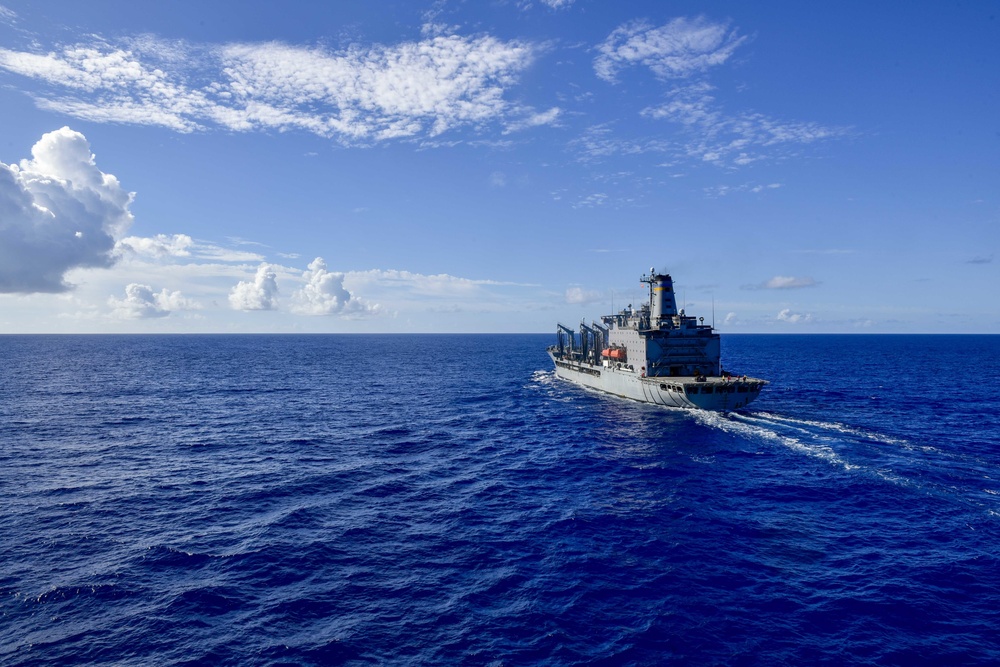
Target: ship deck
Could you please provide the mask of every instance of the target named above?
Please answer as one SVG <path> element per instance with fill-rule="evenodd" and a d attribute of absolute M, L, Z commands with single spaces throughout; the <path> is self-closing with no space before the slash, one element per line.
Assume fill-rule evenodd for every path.
<path fill-rule="evenodd" d="M 744 376 L 648 376 L 640 378 L 643 383 L 658 385 L 661 390 L 667 390 L 679 393 L 693 394 L 698 393 L 706 394 L 735 392 L 740 393 L 758 390 L 769 382 L 765 380 Z"/>

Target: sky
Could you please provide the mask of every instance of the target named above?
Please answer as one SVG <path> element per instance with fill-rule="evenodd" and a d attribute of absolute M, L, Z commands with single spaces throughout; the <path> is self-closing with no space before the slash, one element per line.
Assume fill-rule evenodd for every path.
<path fill-rule="evenodd" d="M 274 2 L 0 0 L 0 333 L 547 332 L 645 301 L 639 278 L 651 268 L 672 274 L 681 307 L 723 332 L 1000 333 L 1000 5 L 994 2 L 832 3 L 554 0 Z"/>

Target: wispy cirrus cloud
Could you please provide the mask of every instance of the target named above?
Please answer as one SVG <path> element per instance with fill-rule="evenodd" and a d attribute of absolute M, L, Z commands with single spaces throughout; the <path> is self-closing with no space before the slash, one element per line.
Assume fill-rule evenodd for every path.
<path fill-rule="evenodd" d="M 575 208 L 595 208 L 603 206 L 608 202 L 608 195 L 604 193 L 593 193 L 585 196 L 572 205 Z"/>
<path fill-rule="evenodd" d="M 646 118 L 671 122 L 681 130 L 680 134 L 670 147 L 670 152 L 677 157 L 734 169 L 790 155 L 792 147 L 846 135 L 849 128 L 827 127 L 818 123 L 782 120 L 754 111 L 726 112 L 713 93 L 716 88 L 707 81 L 711 70 L 727 63 L 749 39 L 727 23 L 697 17 L 675 19 L 658 27 L 644 21 L 632 22 L 615 29 L 597 49 L 599 53 L 593 64 L 597 77 L 616 84 L 623 69 L 631 67 L 645 67 L 660 81 L 684 81 L 666 92 L 665 102 L 643 108 L 639 113 Z"/>
<path fill-rule="evenodd" d="M 747 192 L 757 194 L 781 188 L 782 184 L 778 183 L 762 184 L 745 183 L 737 186 L 722 185 L 709 187 L 704 188 L 704 192 L 711 197 L 722 197 L 738 193 L 743 193 Z"/>
<path fill-rule="evenodd" d="M 539 111 L 510 102 L 504 96 L 535 58 L 535 47 L 526 42 L 489 37 L 436 34 L 417 41 L 334 50 L 276 42 L 197 45 L 145 37 L 115 43 L 100 38 L 43 51 L 0 50 L 0 69 L 39 81 L 48 87 L 31 92 L 39 107 L 92 121 L 159 125 L 182 133 L 217 127 L 235 131 L 272 130 L 302 130 L 350 144 L 414 137 L 434 137 L 453 129 L 500 124 L 509 132 L 555 122 L 560 110 Z"/>
<path fill-rule="evenodd" d="M 712 93 L 714 86 L 702 81 L 670 90 L 665 103 L 643 109 L 641 113 L 647 117 L 671 122 L 680 126 L 687 136 L 683 143 L 686 156 L 706 163 L 737 168 L 749 165 L 762 160 L 770 160 L 787 153 L 788 147 L 812 143 L 827 139 L 847 136 L 851 130 L 841 127 L 828 127 L 812 122 L 781 121 L 756 112 L 745 112 L 729 115 L 724 112 Z"/>
<path fill-rule="evenodd" d="M 560 10 L 569 8 L 573 4 L 575 0 L 537 0 L 539 4 L 548 8 L 551 10 Z M 531 0 L 517 0 L 517 7 L 523 11 L 527 11 L 533 8 L 536 4 Z"/>
<path fill-rule="evenodd" d="M 663 79 L 684 78 L 724 63 L 747 38 L 723 23 L 714 23 L 702 17 L 690 19 L 679 17 L 662 26 L 656 27 L 645 21 L 630 22 L 615 29 L 597 49 L 599 53 L 594 62 L 594 70 L 601 79 L 614 83 L 619 69 L 627 66 L 640 65 L 647 67 L 658 77 Z"/>
<path fill-rule="evenodd" d="M 138 257 L 179 260 L 187 259 L 196 260 L 209 260 L 223 262 L 263 262 L 264 256 L 258 253 L 233 249 L 202 241 L 196 241 L 186 234 L 158 234 L 152 237 L 138 237 L 132 236 L 123 238 L 115 244 L 115 255 L 124 258 Z M 239 240 L 232 240 L 239 245 Z"/>
<path fill-rule="evenodd" d="M 800 277 L 784 276 L 779 275 L 771 278 L 761 283 L 752 285 L 744 285 L 741 289 L 750 290 L 781 290 L 805 288 L 818 286 L 820 283 L 811 277 L 805 276 Z"/>
<path fill-rule="evenodd" d="M 637 155 L 651 153 L 668 153 L 672 147 L 670 143 L 660 138 L 636 139 L 626 139 L 616 133 L 616 128 L 609 122 L 588 127 L 581 136 L 571 141 L 569 146 L 576 150 L 580 160 L 586 162 L 598 160 L 605 158 L 626 155 Z"/>
<path fill-rule="evenodd" d="M 371 269 L 373 270 L 347 272 L 346 277 L 352 284 L 372 286 L 388 287 L 397 292 L 401 290 L 425 296 L 448 297 L 475 295 L 485 288 L 494 287 L 531 287 L 535 286 L 520 283 L 499 281 L 488 279 L 473 279 L 444 274 L 424 274 L 402 270 L 384 269 Z"/>

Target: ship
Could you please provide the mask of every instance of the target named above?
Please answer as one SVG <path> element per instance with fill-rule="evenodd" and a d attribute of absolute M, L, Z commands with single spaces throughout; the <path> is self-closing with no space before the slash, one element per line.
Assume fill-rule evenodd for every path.
<path fill-rule="evenodd" d="M 600 317 L 601 322 L 581 323 L 578 331 L 559 323 L 557 327 L 557 343 L 547 350 L 555 366 L 555 376 L 582 386 L 630 399 L 665 406 L 723 412 L 737 410 L 757 399 L 768 381 L 724 371 L 722 367 L 720 335 L 704 319 L 686 315 L 684 309 L 678 310 L 671 275 L 651 270 L 639 279 L 649 288 L 649 302 L 636 309 L 630 304 L 616 314 Z"/>

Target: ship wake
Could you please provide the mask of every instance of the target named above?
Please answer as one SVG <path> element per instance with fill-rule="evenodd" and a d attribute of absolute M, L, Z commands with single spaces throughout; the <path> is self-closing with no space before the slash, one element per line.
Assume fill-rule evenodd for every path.
<path fill-rule="evenodd" d="M 964 502 L 980 507 L 996 507 L 995 498 L 1000 495 L 1000 468 L 995 463 L 934 447 L 930 444 L 838 422 L 798 418 L 769 412 L 740 412 L 727 415 L 699 411 L 693 413 L 701 423 L 764 444 L 777 445 L 799 454 L 823 461 L 841 470 L 882 480 L 898 486 L 921 490 L 932 495 L 959 497 Z M 952 481 L 955 475 L 977 471 L 981 476 L 983 485 L 975 489 L 955 489 Z"/>
<path fill-rule="evenodd" d="M 852 428 L 846 425 L 795 419 L 762 412 L 731 413 L 727 414 L 699 411 L 694 411 L 696 418 L 705 425 L 742 436 L 751 440 L 779 445 L 814 458 L 820 459 L 848 471 L 857 470 L 860 466 L 849 459 L 850 443 L 845 440 L 845 436 L 852 433 Z"/>

